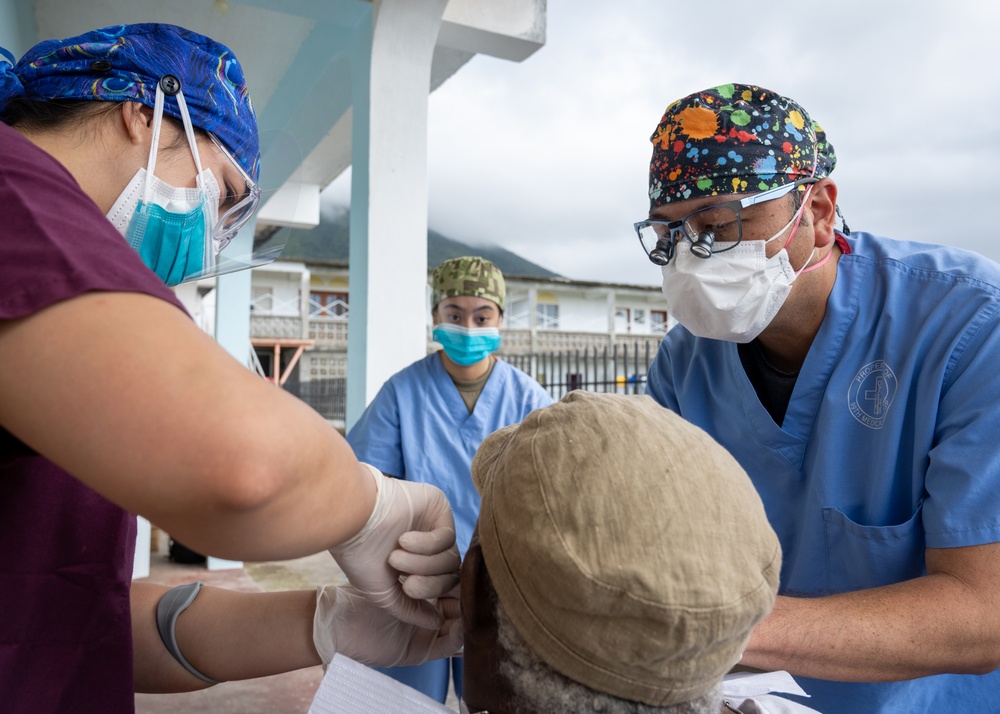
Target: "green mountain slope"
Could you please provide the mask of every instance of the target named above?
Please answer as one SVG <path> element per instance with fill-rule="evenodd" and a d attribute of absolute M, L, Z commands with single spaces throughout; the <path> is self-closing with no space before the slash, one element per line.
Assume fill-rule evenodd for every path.
<path fill-rule="evenodd" d="M 326 212 L 319 226 L 308 230 L 294 229 L 279 259 L 319 263 L 334 263 L 345 264 L 349 262 L 349 213 L 345 208 L 334 212 Z M 507 275 L 526 277 L 557 278 L 562 276 L 498 246 L 473 246 L 445 236 L 434 230 L 428 230 L 428 269 L 433 268 L 448 259 L 468 255 L 477 255 L 492 261 Z"/>

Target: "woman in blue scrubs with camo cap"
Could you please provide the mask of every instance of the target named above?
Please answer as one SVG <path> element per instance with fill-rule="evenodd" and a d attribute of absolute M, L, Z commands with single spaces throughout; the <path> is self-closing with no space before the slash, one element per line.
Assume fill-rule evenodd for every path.
<path fill-rule="evenodd" d="M 499 348 L 506 289 L 502 272 L 491 262 L 480 257 L 459 257 L 444 262 L 432 272 L 433 338 L 444 347 L 390 377 L 347 436 L 359 459 L 403 480 L 433 484 L 444 491 L 454 512 L 459 550 L 464 556 L 479 514 L 480 499 L 471 478 L 471 462 L 482 440 L 496 429 L 521 421 L 531 410 L 551 404 L 551 396 L 531 377 L 492 355 Z M 388 668 L 384 672 L 444 703 L 452 670 L 458 694 L 461 690 L 461 658 L 413 666 Z"/>

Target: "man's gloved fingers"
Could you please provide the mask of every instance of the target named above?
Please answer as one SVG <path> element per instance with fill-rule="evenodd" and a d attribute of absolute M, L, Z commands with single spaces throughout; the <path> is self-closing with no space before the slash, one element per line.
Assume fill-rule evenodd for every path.
<path fill-rule="evenodd" d="M 440 575 L 454 573 L 459 571 L 461 562 L 457 547 L 453 546 L 446 551 L 425 555 L 418 554 L 402 549 L 397 549 L 391 552 L 388 557 L 388 565 L 405 575 Z"/>
<path fill-rule="evenodd" d="M 424 600 L 440 598 L 453 589 L 459 581 L 459 575 L 457 571 L 450 574 L 425 576 L 421 575 L 409 575 L 402 583 L 402 589 L 407 595 L 416 600 Z"/>
<path fill-rule="evenodd" d="M 444 525 L 429 531 L 409 531 L 402 534 L 398 540 L 398 545 L 409 552 L 421 555 L 431 555 L 447 551 L 455 545 L 456 539 L 454 525 Z"/>

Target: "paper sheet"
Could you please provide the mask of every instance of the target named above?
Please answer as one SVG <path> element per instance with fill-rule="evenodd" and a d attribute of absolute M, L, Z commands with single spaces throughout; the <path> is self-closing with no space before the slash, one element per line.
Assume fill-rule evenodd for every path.
<path fill-rule="evenodd" d="M 307 714 L 387 714 L 397 712 L 412 714 L 456 714 L 453 710 L 409 687 L 381 673 L 341 655 L 336 655 L 328 668 Z M 724 698 L 745 699 L 772 693 L 783 693 L 808 696 L 786 671 L 762 673 L 743 672 L 726 675 L 722 684 Z"/>
<path fill-rule="evenodd" d="M 397 712 L 411 714 L 456 714 L 453 710 L 409 687 L 381 673 L 341 655 L 336 655 L 327 670 L 307 714 L 389 714 Z"/>
<path fill-rule="evenodd" d="M 808 697 L 809 695 L 799 686 L 787 671 L 774 671 L 761 673 L 741 672 L 728 674 L 724 677 L 722 685 L 723 696 L 729 698 L 750 698 L 771 693 L 784 693 Z"/>

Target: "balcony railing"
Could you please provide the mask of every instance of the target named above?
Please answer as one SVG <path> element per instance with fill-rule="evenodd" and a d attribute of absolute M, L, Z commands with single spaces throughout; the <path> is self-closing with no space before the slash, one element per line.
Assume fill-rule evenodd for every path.
<path fill-rule="evenodd" d="M 661 334 L 639 334 L 580 332 L 574 332 L 551 330 L 537 330 L 533 333 L 529 330 L 501 329 L 502 341 L 500 353 L 504 355 L 523 355 L 540 353 L 577 351 L 608 348 L 612 348 L 616 345 L 626 345 L 635 348 L 651 345 L 655 348 L 663 338 Z"/>
<path fill-rule="evenodd" d="M 346 350 L 349 312 L 344 302 L 336 301 L 323 306 L 310 301 L 310 317 L 304 328 L 300 317 L 270 313 L 263 305 L 257 306 L 251 314 L 251 333 L 253 337 L 311 339 L 315 341 L 315 349 L 330 351 Z M 508 326 L 501 330 L 503 340 L 500 353 L 506 355 L 517 355 L 611 348 L 615 346 L 627 346 L 638 349 L 650 345 L 655 348 L 662 338 L 662 334 L 611 333 L 536 329 L 535 331 Z"/>
<path fill-rule="evenodd" d="M 302 319 L 297 316 L 270 315 L 255 310 L 251 313 L 250 326 L 250 333 L 252 337 L 261 338 L 286 339 L 303 339 Z"/>

